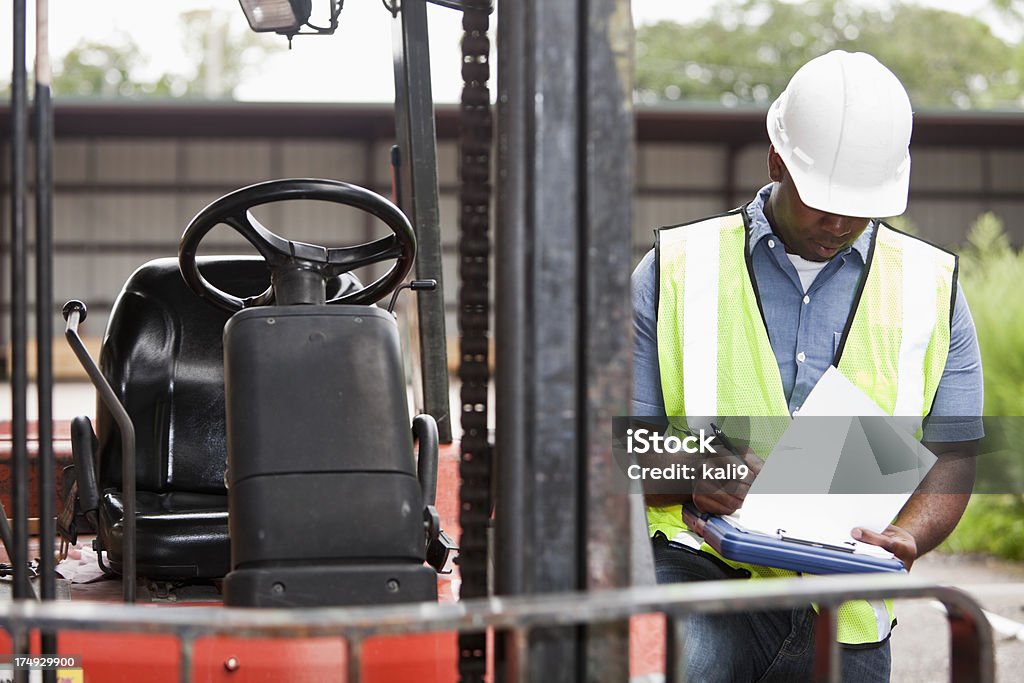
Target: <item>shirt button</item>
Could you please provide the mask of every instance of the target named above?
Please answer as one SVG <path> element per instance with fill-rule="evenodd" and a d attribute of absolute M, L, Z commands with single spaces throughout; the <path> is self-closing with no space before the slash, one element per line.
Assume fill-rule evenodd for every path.
<path fill-rule="evenodd" d="M 793 418 L 794 417 L 798 416 L 798 415 L 800 411 L 799 409 L 795 409 L 792 413 Z"/>
<path fill-rule="evenodd" d="M 773 239 L 769 239 L 768 242 L 769 249 L 770 248 L 774 248 L 775 246 L 775 242 Z"/>
<path fill-rule="evenodd" d="M 805 295 L 802 300 L 805 305 L 808 304 L 809 304 L 810 300 L 809 296 Z"/>
<path fill-rule="evenodd" d="M 804 352 L 799 352 L 796 357 L 796 358 L 799 362 L 803 362 L 806 360 L 806 356 Z"/>

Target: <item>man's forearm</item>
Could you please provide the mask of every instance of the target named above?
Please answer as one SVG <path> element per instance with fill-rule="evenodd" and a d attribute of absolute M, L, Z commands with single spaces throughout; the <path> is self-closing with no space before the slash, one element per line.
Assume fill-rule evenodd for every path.
<path fill-rule="evenodd" d="M 970 494 L 939 494 L 915 493 L 904 507 L 894 524 L 906 530 L 913 536 L 917 546 L 917 555 L 921 556 L 938 546 L 956 527 L 970 498 Z"/>
<path fill-rule="evenodd" d="M 899 514 L 894 524 L 908 531 L 915 539 L 918 557 L 935 548 L 953 531 L 959 521 L 970 498 L 975 475 L 977 442 L 947 443 L 932 443 L 924 444 L 938 456 L 938 460 L 917 491 L 913 494 Z"/>

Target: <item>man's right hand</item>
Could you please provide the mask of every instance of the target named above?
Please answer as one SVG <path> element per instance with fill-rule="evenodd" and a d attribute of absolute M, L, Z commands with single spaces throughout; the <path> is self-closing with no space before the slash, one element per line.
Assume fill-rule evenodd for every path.
<path fill-rule="evenodd" d="M 700 478 L 695 482 L 692 502 L 702 512 L 717 515 L 730 515 L 741 507 L 752 483 L 763 465 L 763 461 L 748 448 L 739 454 L 732 455 L 721 446 L 715 446 L 719 454 L 701 459 L 710 467 L 723 468 L 731 464 L 745 463 L 749 469 L 747 475 L 741 479 L 716 480 Z"/>

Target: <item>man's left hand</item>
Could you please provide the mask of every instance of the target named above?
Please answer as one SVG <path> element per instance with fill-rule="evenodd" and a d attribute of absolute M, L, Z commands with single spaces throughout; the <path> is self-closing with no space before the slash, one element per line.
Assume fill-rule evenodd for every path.
<path fill-rule="evenodd" d="M 890 524 L 881 534 L 862 527 L 856 527 L 851 532 L 851 536 L 857 541 L 881 547 L 890 552 L 900 560 L 901 560 L 908 572 L 918 556 L 917 544 L 913 535 L 903 528 Z"/>

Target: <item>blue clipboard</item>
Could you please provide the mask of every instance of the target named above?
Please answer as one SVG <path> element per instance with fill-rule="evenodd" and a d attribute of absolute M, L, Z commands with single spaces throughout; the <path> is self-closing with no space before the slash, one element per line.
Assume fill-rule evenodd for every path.
<path fill-rule="evenodd" d="M 906 572 L 903 562 L 895 558 L 885 559 L 843 550 L 819 543 L 795 538 L 778 537 L 737 528 L 719 516 L 702 513 L 689 503 L 683 507 L 683 521 L 695 532 L 703 536 L 704 540 L 721 555 L 730 560 L 812 574 L 895 572 Z"/>

